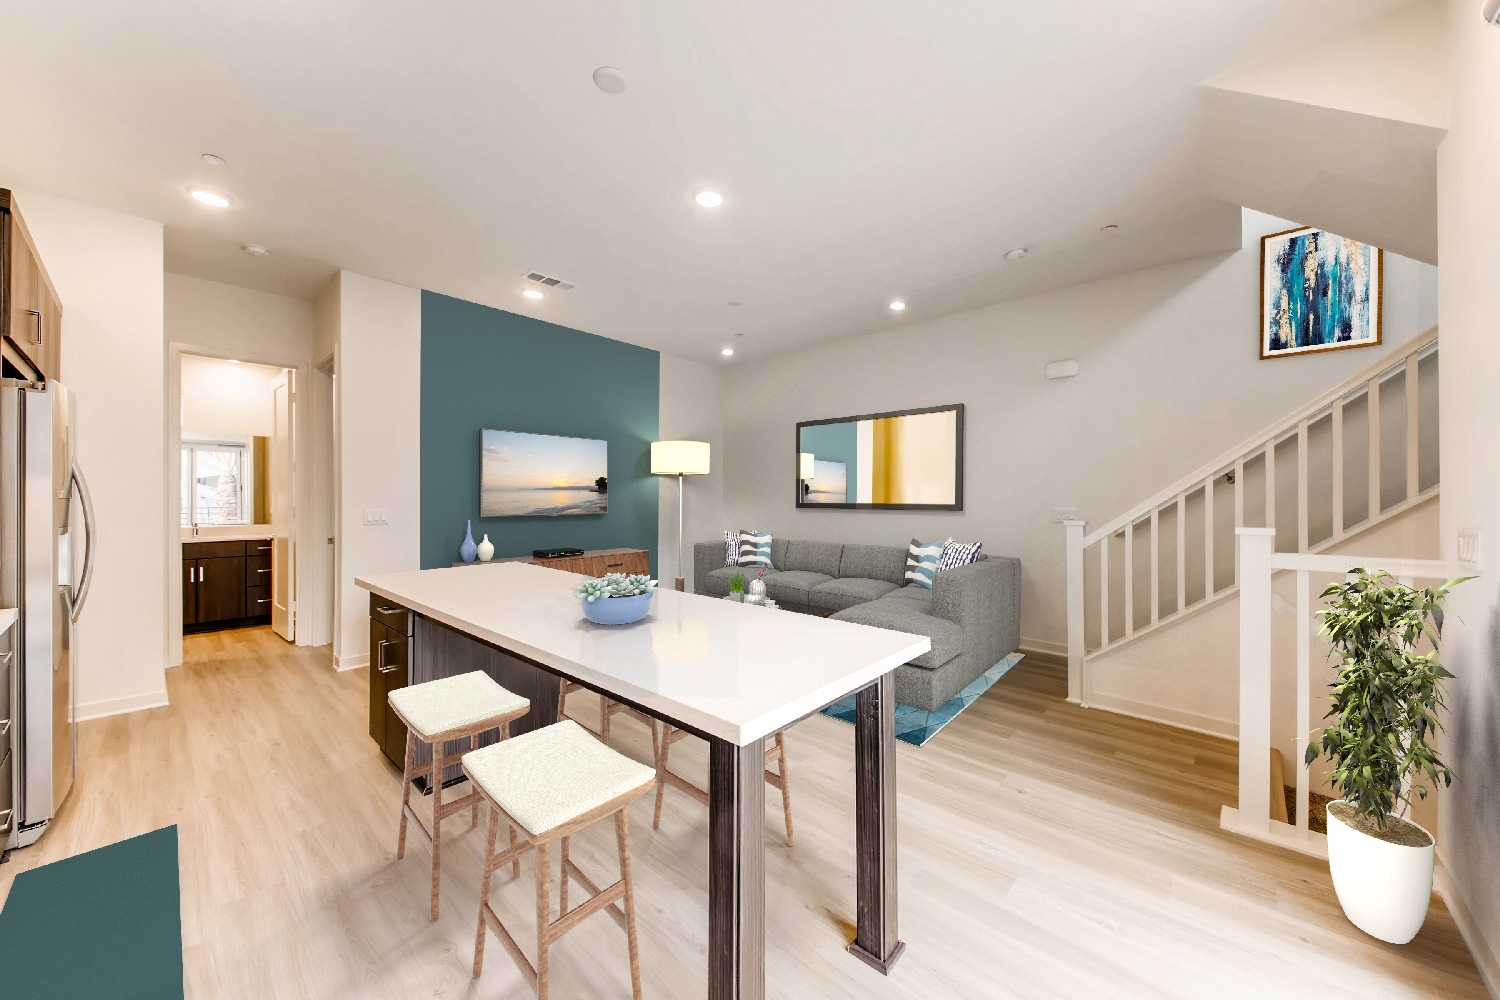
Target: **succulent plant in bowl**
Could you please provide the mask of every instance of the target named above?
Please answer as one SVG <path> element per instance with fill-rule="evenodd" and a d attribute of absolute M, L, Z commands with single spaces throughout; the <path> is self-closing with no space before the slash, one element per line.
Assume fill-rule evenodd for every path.
<path fill-rule="evenodd" d="M 629 575 L 614 573 L 601 578 L 586 580 L 574 593 L 580 600 L 584 614 L 589 620 L 598 624 L 625 624 L 641 619 L 649 611 L 653 592 L 658 582 L 644 575 Z"/>

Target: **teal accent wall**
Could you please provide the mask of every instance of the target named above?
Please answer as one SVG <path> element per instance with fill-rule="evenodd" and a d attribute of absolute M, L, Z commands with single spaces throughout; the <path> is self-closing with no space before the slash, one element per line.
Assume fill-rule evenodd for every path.
<path fill-rule="evenodd" d="M 846 502 L 856 502 L 858 478 L 857 449 L 857 422 L 850 421 L 804 427 L 800 433 L 800 451 L 813 453 L 815 460 L 846 463 Z"/>
<path fill-rule="evenodd" d="M 659 431 L 660 354 L 651 350 L 424 290 L 422 294 L 420 471 L 422 568 L 445 567 L 458 560 L 467 520 L 472 520 L 475 543 L 487 533 L 499 556 L 529 555 L 537 547 L 569 546 L 587 549 L 626 547 L 649 549 L 653 576 L 657 559 L 659 478 L 650 473 L 649 450 Z M 600 515 L 479 518 L 480 432 L 485 428 L 600 439 L 608 441 L 609 510 Z"/>

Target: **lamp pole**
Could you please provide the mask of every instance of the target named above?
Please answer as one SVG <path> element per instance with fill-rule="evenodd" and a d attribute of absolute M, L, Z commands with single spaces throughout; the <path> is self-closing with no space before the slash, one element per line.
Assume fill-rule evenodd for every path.
<path fill-rule="evenodd" d="M 682 572 L 682 552 L 684 532 L 683 481 L 683 474 L 678 472 L 679 484 L 679 543 L 677 551 L 677 575 L 675 583 L 675 589 L 680 592 L 685 590 L 685 582 Z"/>

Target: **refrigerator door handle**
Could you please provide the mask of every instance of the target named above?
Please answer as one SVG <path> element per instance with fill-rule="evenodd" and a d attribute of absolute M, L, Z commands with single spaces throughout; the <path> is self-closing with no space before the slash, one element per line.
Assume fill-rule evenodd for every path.
<path fill-rule="evenodd" d="M 84 562 L 79 581 L 72 596 L 70 617 L 73 622 L 77 621 L 87 596 L 91 581 L 94 566 L 95 544 L 95 521 L 92 504 L 86 480 L 78 464 L 75 460 L 71 465 L 71 482 L 76 485 L 83 512 L 86 533 Z"/>

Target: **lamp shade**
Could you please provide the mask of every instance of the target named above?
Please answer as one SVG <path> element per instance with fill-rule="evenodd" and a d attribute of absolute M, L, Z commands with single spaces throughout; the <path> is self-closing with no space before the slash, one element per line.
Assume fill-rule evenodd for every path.
<path fill-rule="evenodd" d="M 811 479 L 815 477 L 814 464 L 814 453 L 799 453 L 799 479 Z"/>
<path fill-rule="evenodd" d="M 710 473 L 710 446 L 707 442 L 687 441 L 658 441 L 651 444 L 651 473 L 661 475 L 697 475 Z"/>

